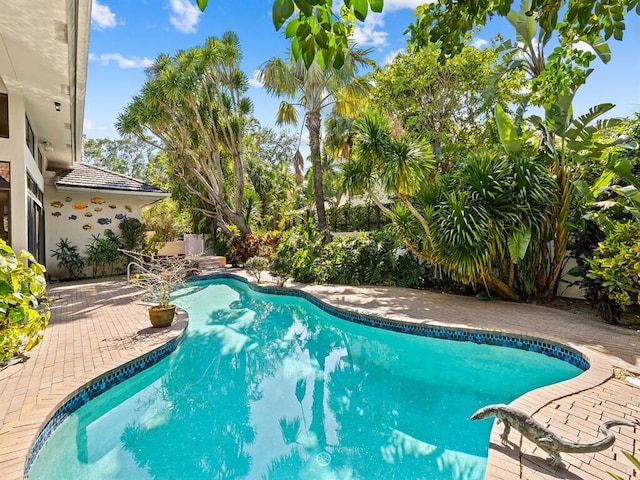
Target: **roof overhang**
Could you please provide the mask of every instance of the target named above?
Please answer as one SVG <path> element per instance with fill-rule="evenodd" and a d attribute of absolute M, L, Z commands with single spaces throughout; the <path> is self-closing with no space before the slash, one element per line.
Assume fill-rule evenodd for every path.
<path fill-rule="evenodd" d="M 84 115 L 91 15 L 91 0 L 31 0 L 27 3 L 11 1 L 3 2 L 3 11 L 0 17 L 0 75 L 9 94 L 19 94 L 23 96 L 28 117 L 39 140 L 49 142 L 54 149 L 46 154 L 51 166 L 67 167 L 82 159 L 82 132 Z"/>
<path fill-rule="evenodd" d="M 138 198 L 139 206 L 142 207 L 164 199 L 170 196 L 170 193 L 166 192 L 140 192 L 136 191 L 114 190 L 93 188 L 89 188 L 66 186 L 55 186 L 57 191 L 62 192 L 85 193 L 106 195 L 123 196 Z"/>

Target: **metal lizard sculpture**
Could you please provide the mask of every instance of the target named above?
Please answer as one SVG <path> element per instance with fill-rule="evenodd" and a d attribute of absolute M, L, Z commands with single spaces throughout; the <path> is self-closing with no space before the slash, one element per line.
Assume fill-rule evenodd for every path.
<path fill-rule="evenodd" d="M 502 404 L 496 404 L 481 408 L 471 416 L 471 420 L 480 420 L 491 417 L 495 417 L 499 423 L 504 423 L 505 427 L 503 432 L 500 436 L 503 445 L 507 445 L 509 433 L 512 427 L 543 450 L 550 455 L 550 462 L 554 467 L 563 463 L 559 452 L 576 453 L 588 453 L 602 451 L 613 445 L 616 439 L 614 433 L 608 430 L 614 426 L 621 426 L 636 427 L 640 422 L 635 423 L 619 420 L 608 421 L 601 424 L 600 430 L 606 437 L 590 444 L 580 444 L 563 439 L 552 432 L 527 414 L 515 408 Z"/>

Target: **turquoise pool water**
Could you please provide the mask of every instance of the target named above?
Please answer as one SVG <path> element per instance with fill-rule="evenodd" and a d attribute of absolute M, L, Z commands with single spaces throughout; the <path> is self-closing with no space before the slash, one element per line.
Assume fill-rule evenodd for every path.
<path fill-rule="evenodd" d="M 197 282 L 176 293 L 174 301 L 189 311 L 190 321 L 183 343 L 167 358 L 91 401 L 69 416 L 45 443 L 31 467 L 29 479 L 429 479 L 481 479 L 484 475 L 491 421 L 471 422 L 468 417 L 479 407 L 492 403 L 507 403 L 529 390 L 576 376 L 582 371 L 568 363 L 539 354 L 510 348 L 427 338 L 367 327 L 332 317 L 303 299 L 260 293 L 233 279 Z"/>

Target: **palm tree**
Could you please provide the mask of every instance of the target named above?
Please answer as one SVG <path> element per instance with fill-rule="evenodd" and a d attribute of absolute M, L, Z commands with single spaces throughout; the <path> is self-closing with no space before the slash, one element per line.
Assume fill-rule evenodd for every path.
<path fill-rule="evenodd" d="M 276 124 L 298 124 L 298 107 L 305 110 L 304 123 L 309 135 L 310 158 L 314 172 L 314 192 L 319 232 L 327 241 L 329 237 L 324 205 L 323 174 L 320 141 L 323 109 L 333 108 L 336 113 L 348 118 L 355 116 L 361 104 L 368 96 L 371 86 L 366 77 L 357 77 L 358 68 L 375 63 L 367 57 L 371 50 L 351 48 L 345 58 L 344 64 L 338 70 L 329 65 L 322 67 L 316 58 L 307 68 L 302 58 L 296 60 L 291 54 L 288 62 L 279 58 L 272 58 L 265 63 L 259 73 L 259 77 L 270 94 L 287 98 L 293 102 L 282 100 L 277 115 Z"/>
<path fill-rule="evenodd" d="M 245 182 L 245 176 L 242 151 L 243 138 L 252 108 L 251 100 L 244 95 L 249 87 L 246 75 L 239 69 L 242 53 L 237 35 L 228 31 L 220 38 L 210 37 L 203 46 L 184 51 L 178 51 L 174 56 L 160 55 L 148 70 L 148 78 L 140 93 L 136 95 L 119 116 L 116 127 L 121 135 L 133 135 L 167 153 L 172 160 L 173 173 L 179 178 L 185 190 L 204 206 L 200 211 L 204 215 L 215 219 L 226 234 L 232 236 L 231 226 L 235 225 L 242 234 L 250 233 L 250 228 L 242 212 Z"/>
<path fill-rule="evenodd" d="M 355 153 L 343 166 L 343 189 L 350 193 L 366 192 L 386 215 L 393 219 L 394 213 L 385 206 L 376 193 L 376 188 L 381 188 L 388 195 L 395 196 L 419 223 L 428 242 L 426 256 L 410 244 L 406 244 L 410 250 L 428 261 L 435 252 L 431 229 L 423 214 L 416 209 L 410 200 L 427 180 L 427 176 L 433 168 L 434 158 L 428 143 L 422 140 L 411 140 L 406 134 L 394 135 L 385 117 L 377 112 L 367 112 L 357 120 L 356 125 L 358 132 L 356 136 Z"/>

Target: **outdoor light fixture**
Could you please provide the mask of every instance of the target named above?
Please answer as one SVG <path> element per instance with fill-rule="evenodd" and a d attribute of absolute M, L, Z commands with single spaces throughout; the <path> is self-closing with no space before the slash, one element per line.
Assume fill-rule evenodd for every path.
<path fill-rule="evenodd" d="M 59 112 L 61 111 L 61 103 L 59 102 L 54 102 L 55 110 Z"/>
<path fill-rule="evenodd" d="M 53 145 L 48 141 L 44 141 L 40 143 L 43 145 L 43 149 L 48 152 L 50 152 L 54 150 Z"/>

